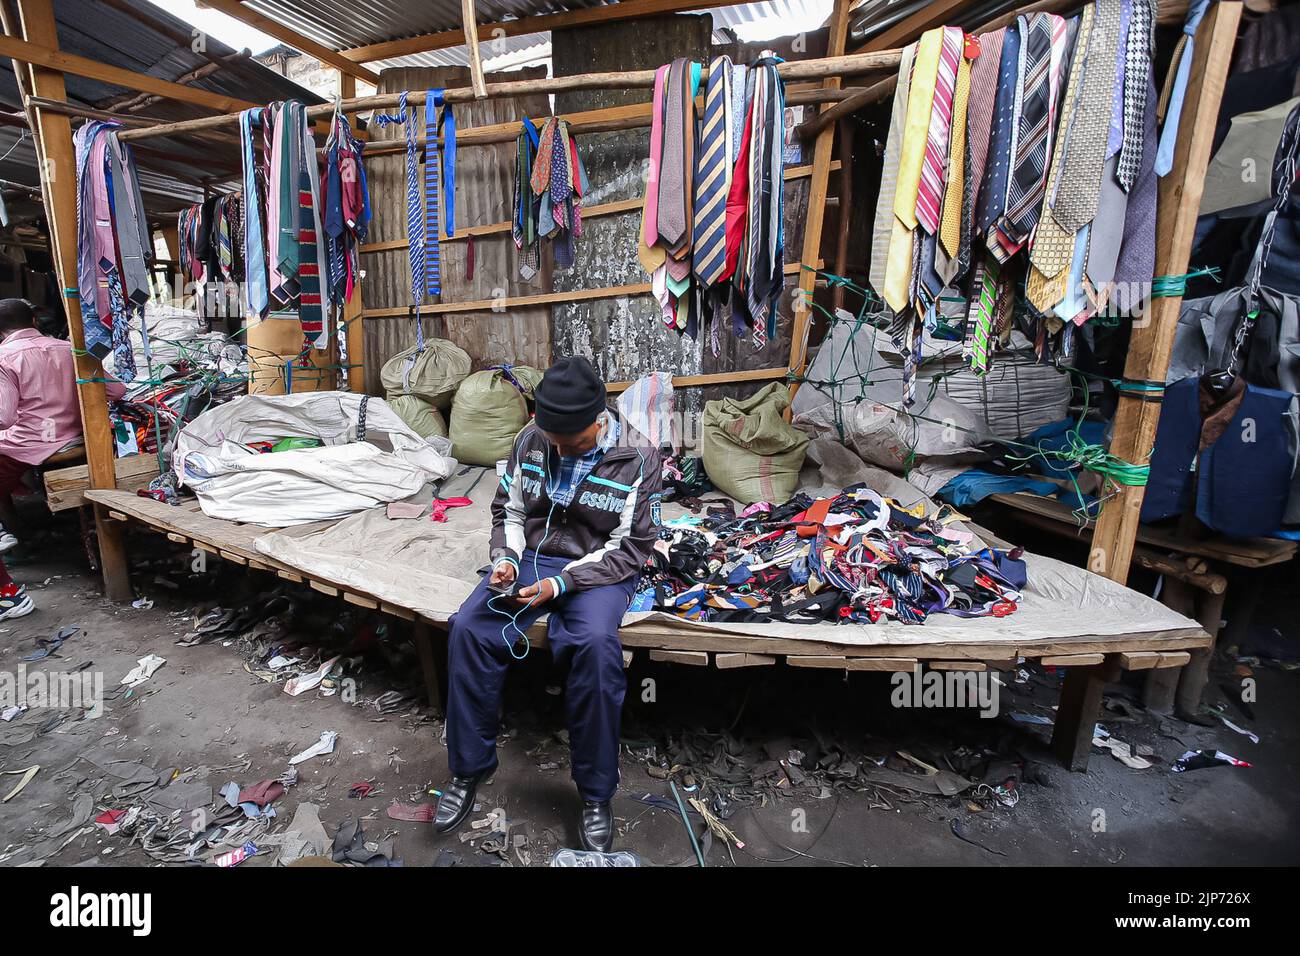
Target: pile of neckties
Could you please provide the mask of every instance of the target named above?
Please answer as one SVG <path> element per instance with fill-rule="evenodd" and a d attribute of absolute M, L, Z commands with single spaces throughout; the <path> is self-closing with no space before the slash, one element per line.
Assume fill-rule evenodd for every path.
<path fill-rule="evenodd" d="M 692 336 L 715 315 L 730 315 L 733 332 L 739 337 L 751 328 L 755 348 L 761 348 L 775 332 L 777 302 L 784 285 L 783 186 L 782 137 L 785 94 L 775 58 L 762 58 L 752 66 L 735 65 L 724 55 L 711 62 L 706 83 L 701 84 L 702 65 L 680 58 L 658 69 L 654 86 L 649 164 L 638 257 L 648 274 L 666 324 Z M 703 116 L 697 116 L 696 97 L 703 85 Z M 712 323 L 714 352 L 718 348 L 717 323 Z"/>
<path fill-rule="evenodd" d="M 573 239 L 582 232 L 582 200 L 589 190 L 589 182 L 568 122 L 556 117 L 550 117 L 540 130 L 525 116 L 517 139 L 512 204 L 512 236 L 519 253 L 520 276 L 528 281 L 540 270 L 540 239 L 551 238 L 555 264 L 562 270 L 572 269 L 574 262 Z"/>
<path fill-rule="evenodd" d="M 1028 578 L 1020 553 L 977 547 L 972 533 L 952 525 L 961 517 L 947 505 L 927 517 L 923 505 L 910 510 L 859 483 L 830 498 L 813 499 L 802 492 L 780 506 L 757 503 L 736 516 L 728 508 L 711 510 L 705 517 L 682 517 L 665 523 L 639 591 L 649 599 L 637 604 L 694 620 L 720 622 L 873 623 L 889 620 L 918 625 L 937 612 L 966 618 L 1009 615 L 1016 610 Z"/>
<path fill-rule="evenodd" d="M 88 120 L 77 131 L 74 138 L 78 184 L 78 289 L 86 350 L 99 360 L 113 352 L 118 376 L 128 380 L 135 375 L 134 351 L 129 341 L 130 318 L 139 315 L 143 326 L 143 308 L 150 298 L 149 266 L 153 258 L 152 242 L 131 148 L 117 139 L 118 124 Z"/>
<path fill-rule="evenodd" d="M 871 282 L 894 315 L 891 333 L 905 356 L 904 403 L 913 403 L 922 331 L 959 338 L 971 367 L 987 372 L 994 348 L 1007 341 L 1017 321 L 1043 361 L 1072 355 L 1075 330 L 1100 312 L 1132 313 L 1148 294 L 1154 268 L 1156 177 L 1156 100 L 1152 78 L 1156 0 L 1097 0 L 1069 19 L 1048 13 L 1024 14 L 1008 27 L 972 37 L 956 27 L 935 28 L 903 50 L 885 153 L 872 250 Z M 1209 0 L 1195 0 L 1189 13 L 1187 33 L 1193 33 Z M 964 312 L 950 317 L 942 298 L 965 298 Z M 1173 106 L 1166 113 L 1166 140 L 1178 126 Z"/>
<path fill-rule="evenodd" d="M 245 111 L 240 117 L 243 169 L 245 289 L 244 304 L 246 321 L 266 318 L 271 310 L 297 310 L 304 337 L 304 348 L 327 349 L 330 335 L 323 315 L 332 302 L 329 287 L 321 283 L 321 263 L 326 261 L 319 169 L 315 143 L 302 103 L 287 101 Z"/>

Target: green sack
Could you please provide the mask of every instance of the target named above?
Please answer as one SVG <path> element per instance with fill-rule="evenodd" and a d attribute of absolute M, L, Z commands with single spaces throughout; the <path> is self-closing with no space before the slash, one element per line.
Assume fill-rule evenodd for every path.
<path fill-rule="evenodd" d="M 706 402 L 702 417 L 702 458 L 710 480 L 720 491 L 746 504 L 761 501 L 783 503 L 795 493 L 809 437 L 785 421 L 783 414 L 789 403 L 788 387 L 779 382 L 774 382 L 743 401 L 731 398 Z"/>
<path fill-rule="evenodd" d="M 437 408 L 428 402 L 413 395 L 397 395 L 388 399 L 389 406 L 402 420 L 410 428 L 423 438 L 438 437 L 447 437 L 447 427 L 442 414 Z"/>
<path fill-rule="evenodd" d="M 450 341 L 439 339 L 426 340 L 423 351 L 415 347 L 398 352 L 381 367 L 381 381 L 390 404 L 398 397 L 405 395 L 415 396 L 443 411 L 449 410 L 455 390 L 471 371 L 471 359 L 466 352 Z"/>
<path fill-rule="evenodd" d="M 309 448 L 319 447 L 323 444 L 319 439 L 306 437 L 287 437 L 276 442 L 270 449 L 271 452 L 280 452 L 288 450 L 295 450 Z"/>
<path fill-rule="evenodd" d="M 512 366 L 507 373 L 500 369 L 487 369 L 469 375 L 456 391 L 451 413 L 449 436 L 453 444 L 451 455 L 463 464 L 490 466 L 510 455 L 515 436 L 529 421 L 527 401 L 543 375 L 542 371 L 526 366 Z M 511 381 L 511 377 L 523 387 L 524 393 Z"/>

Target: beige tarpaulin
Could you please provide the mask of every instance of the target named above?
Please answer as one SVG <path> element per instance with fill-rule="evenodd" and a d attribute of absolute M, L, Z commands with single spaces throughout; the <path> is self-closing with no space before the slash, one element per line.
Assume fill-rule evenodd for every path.
<path fill-rule="evenodd" d="M 488 559 L 489 506 L 498 479 L 490 471 L 480 477 L 470 495 L 473 505 L 448 511 L 446 523 L 431 522 L 427 512 L 415 519 L 389 519 L 383 507 L 356 514 L 322 530 L 274 532 L 257 538 L 256 548 L 273 558 L 343 586 L 353 588 L 442 622 L 451 616 L 473 588 Z M 964 619 L 942 614 L 931 615 L 923 625 L 907 625 L 893 621 L 876 625 L 844 624 L 697 624 L 663 613 L 633 613 L 624 618 L 624 631 L 648 621 L 670 622 L 676 628 L 842 644 L 857 647 L 892 644 L 1020 642 L 1184 629 L 1200 630 L 1197 624 L 1152 599 L 1085 570 L 1045 556 L 1026 554 L 1029 583 L 1018 611 L 1007 618 Z M 872 467 L 865 470 L 858 466 L 852 480 L 864 480 L 883 495 L 910 504 L 925 497 L 901 479 Z M 829 494 L 852 482 L 834 463 L 824 462 L 819 471 L 805 469 L 804 489 Z M 442 492 L 446 498 L 463 494 L 481 470 L 448 479 Z M 679 507 L 665 505 L 664 521 L 684 513 Z"/>

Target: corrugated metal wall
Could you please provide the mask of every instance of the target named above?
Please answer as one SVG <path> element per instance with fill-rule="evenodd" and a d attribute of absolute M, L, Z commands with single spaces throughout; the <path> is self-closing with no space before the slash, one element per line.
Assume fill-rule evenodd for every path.
<path fill-rule="evenodd" d="M 505 361 L 547 367 L 551 353 L 550 310 L 544 306 L 498 312 L 467 312 L 425 317 L 425 335 L 450 339 L 469 353 L 476 369 Z M 474 279 L 466 280 L 468 243 L 463 240 L 441 243 L 443 299 L 450 303 L 547 292 L 541 274 L 528 284 L 519 278 L 513 241 L 508 233 L 474 239 Z M 465 147 L 458 151 L 456 170 L 456 216 L 458 228 L 508 221 L 511 214 L 515 149 L 513 143 Z M 368 160 L 367 169 L 374 217 L 368 242 L 406 239 L 406 173 L 404 152 Z M 410 270 L 406 249 L 366 254 L 363 290 L 366 308 L 404 307 L 410 303 Z M 379 373 L 384 360 L 415 343 L 415 324 L 405 318 L 366 318 L 366 391 L 382 395 Z M 525 98 L 497 99 L 454 105 L 457 125 L 465 128 L 519 120 L 522 115 L 544 115 L 550 112 L 546 95 Z M 468 69 L 455 67 L 428 69 L 391 69 L 381 72 L 380 93 L 469 85 Z M 371 122 L 372 143 L 404 139 L 403 127 L 396 124 L 383 127 Z M 488 78 L 517 80 L 545 76 L 545 70 L 528 70 Z M 419 124 L 423 129 L 423 107 L 419 107 Z"/>
<path fill-rule="evenodd" d="M 469 352 L 477 367 L 508 361 L 545 367 L 554 356 L 580 354 L 590 358 L 608 382 L 632 380 L 652 370 L 694 374 L 785 366 L 789 356 L 793 296 L 782 297 L 777 333 L 762 350 L 754 350 L 750 336 L 734 337 L 726 326 L 720 329 L 716 356 L 708 332 L 693 340 L 664 326 L 654 297 L 647 295 L 555 304 L 553 323 L 549 306 L 494 313 L 458 313 L 426 322 L 426 333 L 450 338 Z M 754 46 L 711 47 L 712 19 L 708 16 L 674 15 L 553 32 L 554 75 L 652 68 L 683 55 L 704 61 L 726 51 L 744 63 L 760 52 Z M 576 245 L 574 270 L 551 276 L 556 292 L 648 282 L 636 256 L 639 211 L 586 220 Z M 519 280 L 513 241 L 505 234 L 476 240 L 474 280 L 465 281 L 465 242 L 443 244 L 444 299 L 454 302 L 550 291 L 547 267 L 529 284 Z M 514 147 L 512 143 L 462 150 L 457 161 L 457 225 L 502 222 L 510 217 Z M 648 153 L 648 128 L 600 134 L 578 134 L 578 144 L 592 187 L 586 206 L 643 196 L 642 168 Z M 401 153 L 372 159 L 367 166 L 375 215 L 370 242 L 405 238 L 405 158 Z M 364 290 L 366 308 L 399 307 L 409 303 L 409 275 L 406 250 L 368 254 Z M 367 390 L 378 394 L 381 361 L 414 343 L 414 325 L 404 318 L 366 320 Z M 498 100 L 457 106 L 457 123 L 466 127 L 550 113 L 544 95 L 522 100 Z M 432 69 L 392 69 L 382 72 L 381 92 L 469 84 L 466 69 L 451 67 Z M 810 186 L 806 178 L 786 184 L 785 229 L 786 262 L 797 262 L 801 252 Z M 648 89 L 581 91 L 556 95 L 556 110 L 571 112 L 649 101 Z M 680 409 L 698 412 L 703 400 L 728 395 L 748 395 L 766 382 L 685 390 Z M 373 142 L 403 138 L 397 125 L 381 128 L 371 123 Z M 543 242 L 543 263 L 551 263 L 551 249 Z M 788 59 L 819 55 L 810 49 L 793 55 Z M 789 276 L 786 290 L 793 290 L 798 278 Z M 542 72 L 508 73 L 514 79 Z"/>

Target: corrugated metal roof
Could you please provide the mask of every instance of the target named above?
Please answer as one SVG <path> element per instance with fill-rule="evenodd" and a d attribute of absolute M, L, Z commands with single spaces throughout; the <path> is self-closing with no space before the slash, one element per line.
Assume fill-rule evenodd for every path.
<path fill-rule="evenodd" d="M 716 42 L 725 42 L 727 38 L 719 31 L 728 27 L 747 40 L 752 31 L 745 28 L 765 24 L 771 27 L 763 36 L 786 36 L 820 27 L 830 14 L 834 0 L 762 0 L 758 2 L 697 11 L 693 15 L 708 13 L 714 18 Z M 485 69 L 496 71 L 547 62 L 550 55 L 550 32 L 544 32 L 500 39 L 487 46 L 481 46 Z M 406 66 L 468 65 L 467 49 L 461 46 L 369 63 L 371 69 Z M 523 15 L 535 15 L 600 5 L 596 3 L 568 3 L 563 5 L 541 4 Z M 413 31 L 409 29 L 400 36 L 416 35 L 460 27 L 459 5 L 450 3 L 455 21 Z M 301 4 L 299 0 L 254 0 L 249 5 L 255 7 L 276 7 L 301 6 L 319 10 L 320 3 Z M 361 40 L 335 35 L 333 41 L 312 37 L 341 49 L 397 37 L 382 37 L 378 40 Z M 480 22 L 499 22 L 486 19 L 487 4 L 477 3 Z M 524 9 L 530 5 L 521 1 L 503 6 Z M 434 1 L 429 8 L 437 8 L 440 4 Z M 325 0 L 330 4 L 342 0 Z"/>
<path fill-rule="evenodd" d="M 191 25 L 143 0 L 58 0 L 54 7 L 61 51 L 174 82 L 211 62 L 210 58 L 233 57 L 236 51 L 214 39 L 207 37 L 206 56 L 191 49 Z M 215 162 L 212 144 L 185 140 L 155 139 L 136 150 L 146 202 L 152 209 L 174 209 L 202 196 L 201 180 L 216 175 L 219 179 L 240 163 L 236 147 Z M 236 58 L 188 85 L 256 103 L 292 98 L 316 105 L 324 100 L 250 58 Z M 107 109 L 139 92 L 67 73 L 65 83 L 70 104 Z M 34 152 L 28 139 L 0 162 L 0 178 L 36 186 L 38 179 Z M 211 115 L 212 110 L 163 98 L 138 110 L 140 116 L 171 122 Z M 10 59 L 0 57 L 0 109 L 21 113 L 22 106 Z M 0 157 L 15 144 L 20 129 L 0 126 Z"/>
<path fill-rule="evenodd" d="M 460 0 L 426 0 L 418 4 L 394 4 L 385 0 L 249 0 L 245 5 L 333 49 L 344 49 L 386 41 L 462 28 Z M 771 19 L 790 22 L 790 34 L 820 26 L 830 12 L 833 0 L 765 0 L 758 2 L 708 10 L 718 27 L 733 27 Z M 475 0 L 478 23 L 491 23 L 602 6 L 601 0 L 565 0 L 561 2 L 530 0 Z M 464 46 L 377 63 L 380 68 L 389 65 L 466 65 Z M 541 33 L 502 39 L 506 54 L 549 43 L 549 34 Z"/>

